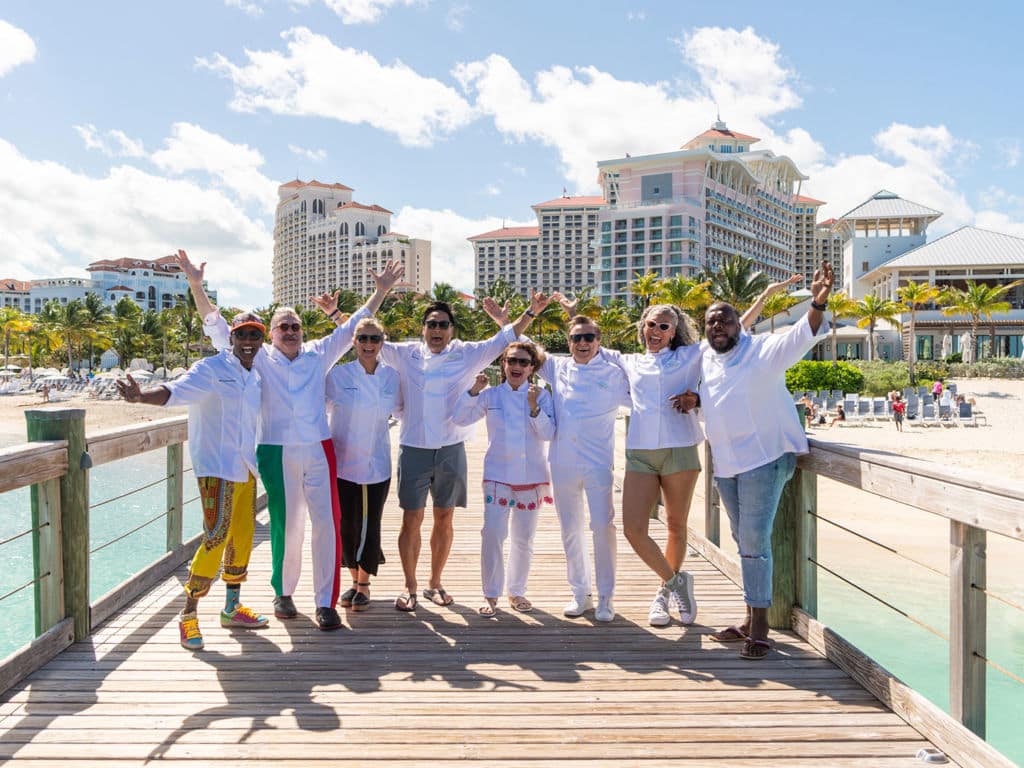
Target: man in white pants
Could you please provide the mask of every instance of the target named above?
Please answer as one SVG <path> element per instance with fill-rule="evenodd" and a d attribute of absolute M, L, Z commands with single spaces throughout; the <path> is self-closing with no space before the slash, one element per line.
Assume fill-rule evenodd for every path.
<path fill-rule="evenodd" d="M 548 356 L 538 373 L 552 387 L 556 429 L 548 450 L 554 502 L 560 525 L 572 598 L 562 611 L 567 617 L 577 617 L 593 607 L 591 570 L 585 533 L 584 496 L 589 510 L 589 526 L 592 536 L 598 604 L 594 617 L 597 621 L 610 622 L 615 614 L 613 602 L 616 564 L 616 527 L 614 522 L 613 479 L 615 420 L 620 405 L 630 405 L 628 384 L 623 370 L 601 354 L 601 331 L 597 323 L 585 316 L 574 316 L 576 303 L 558 297 L 570 317 L 568 332 L 570 358 Z"/>

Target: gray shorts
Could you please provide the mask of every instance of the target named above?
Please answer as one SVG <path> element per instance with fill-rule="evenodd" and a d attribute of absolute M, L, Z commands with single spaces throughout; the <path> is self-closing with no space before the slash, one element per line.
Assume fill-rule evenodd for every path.
<path fill-rule="evenodd" d="M 467 462 L 464 444 L 460 442 L 437 449 L 427 449 L 400 445 L 398 455 L 398 494 L 400 507 L 404 510 L 416 510 L 425 508 L 429 490 L 434 506 L 442 508 L 467 507 Z"/>

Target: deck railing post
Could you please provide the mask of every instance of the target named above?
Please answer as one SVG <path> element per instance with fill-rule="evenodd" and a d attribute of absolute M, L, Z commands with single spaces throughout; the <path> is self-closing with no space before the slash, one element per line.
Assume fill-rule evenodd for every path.
<path fill-rule="evenodd" d="M 986 597 L 983 591 L 986 587 L 986 531 L 963 523 L 950 520 L 950 714 L 977 735 L 984 738 L 986 729 L 986 666 L 984 660 L 986 652 Z"/>
<path fill-rule="evenodd" d="M 166 461 L 167 482 L 166 489 L 166 552 L 175 551 L 182 543 L 183 472 L 183 443 L 177 443 L 167 446 Z"/>
<path fill-rule="evenodd" d="M 63 569 L 61 547 L 61 529 L 60 478 L 55 478 L 31 486 L 30 494 L 31 505 L 34 593 L 34 617 L 35 635 L 39 636 L 64 619 Z"/>
<path fill-rule="evenodd" d="M 90 464 L 85 441 L 85 410 L 72 408 L 25 411 L 29 441 L 48 440 L 66 440 L 68 444 L 68 470 L 60 480 L 60 515 L 61 557 L 63 576 L 63 606 L 67 616 L 73 619 L 76 641 L 85 638 L 91 630 L 89 580 L 89 513 L 88 468 Z M 43 612 L 49 617 L 55 611 L 52 607 Z"/>
<path fill-rule="evenodd" d="M 797 468 L 783 490 L 777 510 L 772 537 L 773 577 L 773 591 L 772 604 L 768 611 L 769 626 L 778 629 L 788 629 L 791 625 L 791 615 L 794 605 L 802 603 L 801 596 L 810 599 L 810 595 L 816 592 L 816 584 L 810 580 L 805 567 L 807 547 L 815 544 L 815 540 L 808 534 L 805 519 L 809 517 L 808 511 L 816 511 L 816 485 L 814 475 Z M 813 605 L 816 614 L 816 597 Z"/>
<path fill-rule="evenodd" d="M 709 442 L 705 440 L 704 445 L 704 465 L 703 469 L 705 508 L 705 535 L 707 539 L 717 546 L 721 546 L 720 524 L 721 519 L 720 500 L 714 481 L 712 463 L 712 454 Z"/>
<path fill-rule="evenodd" d="M 817 617 L 817 568 L 813 560 L 817 560 L 817 474 L 811 471 L 797 468 L 792 479 L 796 513 L 797 534 L 796 539 L 796 599 L 801 608 L 811 616 Z"/>

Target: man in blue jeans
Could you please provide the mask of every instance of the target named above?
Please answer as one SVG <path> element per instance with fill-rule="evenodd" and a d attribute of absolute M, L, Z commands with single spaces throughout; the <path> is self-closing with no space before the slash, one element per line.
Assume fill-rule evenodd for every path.
<path fill-rule="evenodd" d="M 807 314 L 786 333 L 752 336 L 742 331 L 737 309 L 724 302 L 713 303 L 705 312 L 705 332 L 709 348 L 703 353 L 700 403 L 704 410 L 706 436 L 712 448 L 715 482 L 729 518 L 732 535 L 737 544 L 741 560 L 746 617 L 742 624 L 719 631 L 711 637 L 721 642 L 743 642 L 742 659 L 763 659 L 769 651 L 767 612 L 772 596 L 771 538 L 775 514 L 784 485 L 793 474 L 797 454 L 808 452 L 808 443 L 785 383 L 785 371 L 805 356 L 815 344 L 817 335 L 829 331 L 823 315 L 834 277 L 831 265 L 823 261 L 810 286 L 812 298 Z"/>

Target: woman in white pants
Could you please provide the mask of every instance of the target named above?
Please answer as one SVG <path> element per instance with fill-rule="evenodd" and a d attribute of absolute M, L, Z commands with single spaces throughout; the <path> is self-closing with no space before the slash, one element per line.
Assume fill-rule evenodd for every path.
<path fill-rule="evenodd" d="M 531 612 L 533 604 L 525 597 L 539 510 L 551 502 L 549 473 L 543 444 L 553 437 L 555 426 L 551 399 L 546 391 L 530 382 L 530 378 L 543 361 L 541 353 L 531 342 L 514 342 L 507 347 L 501 362 L 502 384 L 487 390 L 487 376 L 479 373 L 472 388 L 460 396 L 452 420 L 460 426 L 466 426 L 486 416 L 489 441 L 484 463 L 484 524 L 481 533 L 481 576 L 485 603 L 479 610 L 480 616 L 495 616 L 498 598 L 505 589 L 506 572 L 503 550 L 511 526 L 507 587 L 510 606 L 518 612 Z"/>

